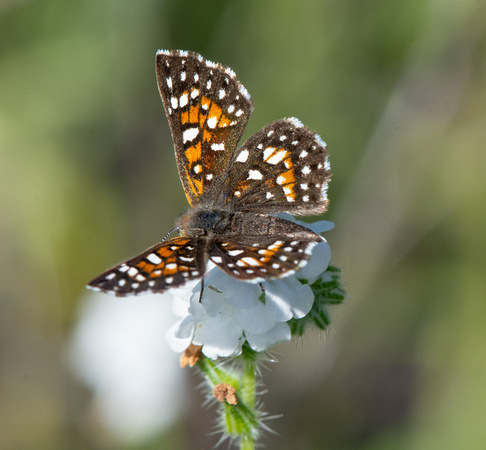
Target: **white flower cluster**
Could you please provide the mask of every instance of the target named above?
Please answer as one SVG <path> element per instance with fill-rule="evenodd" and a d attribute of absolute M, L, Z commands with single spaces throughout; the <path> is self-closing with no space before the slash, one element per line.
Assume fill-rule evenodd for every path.
<path fill-rule="evenodd" d="M 262 290 L 259 284 L 239 281 L 226 274 L 215 265 L 210 267 L 205 277 L 202 301 L 200 302 L 201 281 L 195 281 L 175 290 L 170 291 L 174 299 L 173 307 L 175 315 L 181 319 L 169 329 L 167 335 L 169 343 L 175 352 L 183 352 L 191 343 L 202 347 L 202 351 L 207 357 L 212 358 L 235 356 L 241 353 L 245 340 L 256 351 L 261 352 L 280 342 L 290 340 L 291 332 L 287 322 L 293 318 L 301 318 L 308 314 L 314 301 L 314 296 L 310 286 L 328 267 L 330 260 L 330 247 L 325 239 L 313 248 L 311 259 L 299 272 L 285 278 L 262 282 L 265 293 L 265 302 L 260 301 Z M 318 234 L 333 228 L 333 223 L 321 220 L 312 224 L 300 223 Z M 308 284 L 302 284 L 298 279 L 307 280 Z"/>

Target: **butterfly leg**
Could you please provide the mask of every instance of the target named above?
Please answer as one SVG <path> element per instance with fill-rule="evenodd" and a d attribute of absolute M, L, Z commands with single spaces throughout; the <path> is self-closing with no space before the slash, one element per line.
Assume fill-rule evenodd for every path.
<path fill-rule="evenodd" d="M 259 285 L 261 290 L 264 295 L 265 293 L 265 289 L 262 283 L 260 281 Z"/>
<path fill-rule="evenodd" d="M 204 287 L 204 278 L 205 277 L 201 278 L 201 286 L 200 290 L 199 303 L 201 303 L 203 295 Z"/>

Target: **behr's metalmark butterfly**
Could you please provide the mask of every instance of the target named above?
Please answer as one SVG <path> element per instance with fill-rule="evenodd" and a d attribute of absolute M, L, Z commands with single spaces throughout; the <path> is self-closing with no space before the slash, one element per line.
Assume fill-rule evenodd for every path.
<path fill-rule="evenodd" d="M 160 293 L 194 279 L 204 277 L 208 260 L 236 279 L 258 282 L 268 279 L 285 277 L 300 269 L 310 258 L 312 247 L 321 241 L 321 237 L 303 226 L 273 215 L 282 212 L 300 215 L 323 213 L 327 207 L 327 190 L 330 174 L 326 145 L 321 138 L 294 118 L 278 120 L 266 126 L 237 148 L 238 142 L 253 109 L 253 103 L 247 91 L 228 67 L 208 61 L 195 52 L 160 50 L 156 56 L 156 70 L 159 89 L 171 130 L 179 174 L 190 208 L 176 223 L 181 236 L 164 240 L 135 257 L 105 272 L 90 282 L 88 288 L 122 296 L 153 292 Z"/>

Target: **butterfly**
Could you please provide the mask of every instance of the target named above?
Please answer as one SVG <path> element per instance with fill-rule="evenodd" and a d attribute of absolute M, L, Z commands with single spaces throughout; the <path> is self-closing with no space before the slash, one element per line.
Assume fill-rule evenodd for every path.
<path fill-rule="evenodd" d="M 191 280 L 204 278 L 209 260 L 235 279 L 254 282 L 285 277 L 296 272 L 309 261 L 313 247 L 323 239 L 304 226 L 276 216 L 283 212 L 299 215 L 320 214 L 328 208 L 327 187 L 331 176 L 326 145 L 318 135 L 294 118 L 281 119 L 267 125 L 238 147 L 238 143 L 254 107 L 251 97 L 231 69 L 221 64 L 211 62 L 195 52 L 159 50 L 156 55 L 156 72 L 159 90 L 171 130 L 179 175 L 190 207 L 176 222 L 181 236 L 163 240 L 137 256 L 101 274 L 88 284 L 89 288 L 121 296 L 134 295 L 148 292 L 159 293 L 182 285 Z"/>

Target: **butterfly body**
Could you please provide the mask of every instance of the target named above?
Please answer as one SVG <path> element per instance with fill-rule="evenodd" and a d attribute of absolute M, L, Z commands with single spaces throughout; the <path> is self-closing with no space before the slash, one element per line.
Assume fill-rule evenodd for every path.
<path fill-rule="evenodd" d="M 156 64 L 159 89 L 173 137 L 179 175 L 190 207 L 176 222 L 182 235 L 160 242 L 136 257 L 105 272 L 89 283 L 90 288 L 121 296 L 152 292 L 163 292 L 172 287 L 180 286 L 191 280 L 203 277 L 209 260 L 236 279 L 255 282 L 288 276 L 301 268 L 310 259 L 311 249 L 322 239 L 307 228 L 273 214 L 284 212 L 295 214 L 316 214 L 326 211 L 328 201 L 326 193 L 330 175 L 326 144 L 312 131 L 293 118 L 279 120 L 264 127 L 239 147 L 237 145 L 254 105 L 249 95 L 230 68 L 214 63 L 193 52 L 161 50 L 157 53 Z"/>

